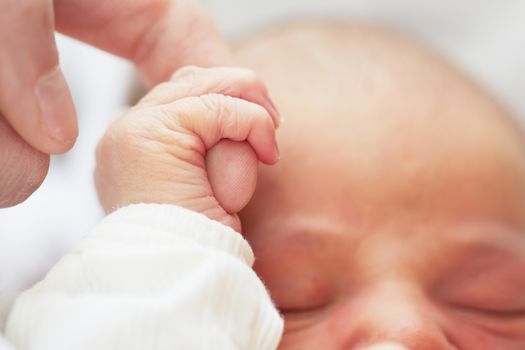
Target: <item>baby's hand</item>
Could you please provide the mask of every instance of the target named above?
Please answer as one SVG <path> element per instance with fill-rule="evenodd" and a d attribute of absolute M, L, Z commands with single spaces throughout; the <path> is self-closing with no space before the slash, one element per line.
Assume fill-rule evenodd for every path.
<path fill-rule="evenodd" d="M 240 223 L 237 213 L 250 199 L 255 188 L 258 161 L 273 165 L 279 158 L 274 129 L 278 126 L 278 115 L 269 98 L 264 86 L 250 70 L 235 68 L 209 68 L 185 67 L 177 72 L 170 81 L 159 85 L 123 116 L 112 124 L 98 146 L 95 179 L 98 195 L 105 210 L 109 212 L 132 203 L 162 203 L 178 205 L 202 213 L 239 231 Z"/>

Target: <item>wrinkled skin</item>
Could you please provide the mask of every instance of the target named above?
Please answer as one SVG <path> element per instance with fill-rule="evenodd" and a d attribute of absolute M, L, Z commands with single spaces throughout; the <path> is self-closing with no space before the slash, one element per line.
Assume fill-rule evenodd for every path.
<path fill-rule="evenodd" d="M 259 161 L 265 164 L 276 164 L 279 156 L 276 141 L 275 129 L 279 124 L 279 117 L 264 86 L 255 73 L 243 68 L 203 68 L 188 66 L 178 71 L 169 81 L 155 87 L 137 104 L 111 125 L 97 147 L 97 165 L 95 173 L 95 182 L 100 201 L 107 213 L 124 206 L 136 203 L 150 203 L 173 204 L 201 213 L 240 232 L 241 224 L 237 214 L 247 203 L 253 194 L 257 180 L 257 166 Z"/>
<path fill-rule="evenodd" d="M 38 151 L 22 140 L 0 114 L 0 140 L 2 140 L 2 147 L 0 147 L 0 158 L 1 162 L 0 177 L 0 208 L 5 207 L 9 207 L 24 201 L 38 188 L 48 172 L 49 162 L 49 156 Z"/>
<path fill-rule="evenodd" d="M 188 64 L 203 66 L 228 65 L 233 63 L 228 49 L 211 20 L 197 0 L 181 0 L 177 1 L 153 0 L 2 0 L 0 6 L 0 123 L 9 125 L 9 131 L 4 128 L 0 130 L 0 208 L 15 205 L 26 199 L 44 181 L 49 161 L 49 154 L 58 154 L 68 151 L 74 144 L 78 133 L 75 110 L 69 89 L 59 67 L 59 55 L 56 47 L 54 34 L 55 30 L 127 59 L 135 65 L 147 83 L 151 86 L 167 80 L 176 69 Z M 27 145 L 20 144 L 22 139 Z"/>
<path fill-rule="evenodd" d="M 241 215 L 245 234 L 256 254 L 255 270 L 261 276 L 285 319 L 285 334 L 279 349 L 461 350 L 525 350 L 525 155 L 522 133 L 507 113 L 483 91 L 452 68 L 417 46 L 371 28 L 306 24 L 292 26 L 251 39 L 236 50 L 240 62 L 256 70 L 267 83 L 285 120 L 279 134 L 281 161 L 275 167 L 262 167 L 255 196 Z"/>

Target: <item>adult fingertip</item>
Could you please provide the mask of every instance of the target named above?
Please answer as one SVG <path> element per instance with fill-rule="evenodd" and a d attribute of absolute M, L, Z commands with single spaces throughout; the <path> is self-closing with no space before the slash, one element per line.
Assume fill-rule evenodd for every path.
<path fill-rule="evenodd" d="M 208 176 L 214 195 L 218 202 L 225 211 L 230 214 L 235 214 L 245 207 L 251 198 L 256 188 L 258 162 L 256 154 L 250 145 L 246 142 L 237 142 L 229 140 L 222 140 L 207 152 L 206 159 L 206 163 Z"/>
<path fill-rule="evenodd" d="M 41 152 L 35 151 L 34 156 L 26 158 L 24 161 L 30 164 L 16 173 L 16 177 L 9 182 L 9 188 L 0 195 L 0 208 L 6 208 L 15 206 L 25 201 L 41 186 L 47 175 L 50 163 L 50 156 Z M 15 165 L 14 169 L 18 169 Z M 0 187 L 4 186 L 0 183 Z"/>
<path fill-rule="evenodd" d="M 78 133 L 76 113 L 71 94 L 65 79 L 59 67 L 46 74 L 37 81 L 34 91 L 40 111 L 40 116 L 42 133 L 48 137 L 41 142 L 33 143 L 38 149 L 46 153 L 62 153 L 69 150 L 75 143 Z"/>
<path fill-rule="evenodd" d="M 3 169 L 0 173 L 0 208 L 10 207 L 18 204 L 26 200 L 33 192 L 37 190 L 46 177 L 49 166 L 49 155 L 43 153 L 37 150 L 22 139 L 12 128 L 2 116 L 0 116 L 0 140 L 2 140 L 2 146 L 0 149 L 0 158 L 2 161 Z"/>

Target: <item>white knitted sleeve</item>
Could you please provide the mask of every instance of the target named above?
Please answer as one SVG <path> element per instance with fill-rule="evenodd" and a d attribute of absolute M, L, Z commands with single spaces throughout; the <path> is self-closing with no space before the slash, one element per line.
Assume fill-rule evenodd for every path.
<path fill-rule="evenodd" d="M 264 350 L 277 348 L 283 329 L 283 323 L 264 286 L 251 268 L 254 258 L 251 249 L 242 236 L 229 228 L 202 215 L 176 206 L 151 204 L 138 204 L 121 209 L 108 216 L 50 271 L 46 278 L 18 298 L 9 317 L 6 329 L 7 338 L 20 350 L 93 350 L 231 349 Z"/>

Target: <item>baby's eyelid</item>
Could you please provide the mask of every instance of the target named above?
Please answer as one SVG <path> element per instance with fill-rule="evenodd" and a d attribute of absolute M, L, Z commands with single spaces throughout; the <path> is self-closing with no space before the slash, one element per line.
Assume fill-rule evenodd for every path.
<path fill-rule="evenodd" d="M 522 318 L 525 319 L 525 305 L 522 307 L 514 309 L 493 307 L 485 305 L 471 305 L 453 304 L 452 307 L 456 308 L 462 311 L 473 313 L 481 315 L 495 318 L 503 320 L 507 319 L 510 320 L 518 319 Z"/>
<path fill-rule="evenodd" d="M 282 314 L 289 315 L 310 314 L 320 312 L 326 308 L 323 306 L 315 306 L 315 307 L 295 308 L 279 308 L 279 312 Z"/>
<path fill-rule="evenodd" d="M 280 312 L 284 314 L 302 314 L 322 312 L 323 311 L 330 307 L 333 303 L 333 299 L 329 299 L 324 301 L 316 303 L 312 303 L 311 305 L 295 306 L 291 306 L 285 307 L 278 305 L 277 306 Z"/>
<path fill-rule="evenodd" d="M 513 310 L 504 310 L 484 309 L 480 309 L 481 312 L 487 314 L 487 315 L 499 318 L 506 319 L 525 318 L 525 308 L 521 309 Z"/>

